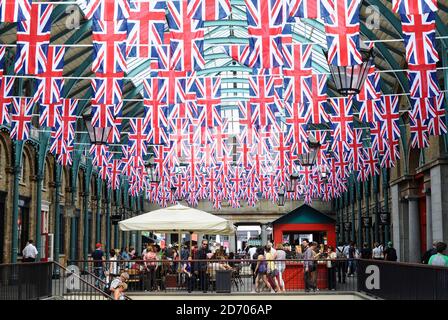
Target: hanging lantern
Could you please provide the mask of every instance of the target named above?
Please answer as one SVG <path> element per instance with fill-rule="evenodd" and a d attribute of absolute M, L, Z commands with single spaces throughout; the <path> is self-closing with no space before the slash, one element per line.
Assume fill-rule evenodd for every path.
<path fill-rule="evenodd" d="M 156 164 L 154 162 L 154 157 L 155 156 L 151 155 L 149 160 L 145 162 L 145 167 L 149 178 L 151 183 L 158 184 L 160 183 L 160 178 L 158 173 Z"/>
<path fill-rule="evenodd" d="M 360 52 L 362 56 L 362 63 L 358 65 L 350 66 L 340 66 L 329 64 L 329 68 L 336 87 L 337 92 L 344 96 L 351 95 L 355 95 L 360 93 L 362 87 L 365 82 L 369 72 L 370 67 L 373 65 L 374 57 L 373 53 L 373 49 L 368 50 L 364 49 L 361 49 Z M 324 52 L 326 56 L 328 62 L 328 52 Z"/>
<path fill-rule="evenodd" d="M 309 148 L 309 150 L 307 153 L 303 153 L 299 155 L 298 163 L 302 166 L 304 167 L 308 166 L 310 167 L 314 165 L 316 161 L 317 155 L 318 150 L 320 149 L 321 145 L 319 142 L 309 139 L 307 143 Z"/>
<path fill-rule="evenodd" d="M 289 179 L 287 192 L 292 193 L 296 191 L 297 183 L 298 185 L 299 176 L 296 174 L 292 174 L 291 176 L 290 174 L 290 179 Z"/>
<path fill-rule="evenodd" d="M 84 115 L 83 114 L 83 119 L 88 132 L 91 143 L 95 145 L 106 145 L 112 127 L 100 128 L 102 127 L 93 127 L 92 124 L 92 115 L 88 114 Z"/>
<path fill-rule="evenodd" d="M 320 166 L 320 170 L 319 173 L 322 181 L 326 182 L 328 179 L 328 172 L 326 166 Z"/>

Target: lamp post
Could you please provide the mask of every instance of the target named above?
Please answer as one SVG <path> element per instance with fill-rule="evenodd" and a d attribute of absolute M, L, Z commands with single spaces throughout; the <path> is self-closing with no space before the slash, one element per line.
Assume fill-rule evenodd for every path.
<path fill-rule="evenodd" d="M 357 65 L 349 66 L 340 66 L 329 64 L 329 68 L 336 87 L 337 92 L 344 96 L 348 95 L 352 95 L 359 94 L 364 83 L 368 75 L 370 67 L 373 65 L 374 56 L 373 49 L 368 50 L 364 49 L 361 49 L 360 52 L 362 56 L 362 63 Z M 328 62 L 328 52 L 324 52 L 326 56 Z"/>
<path fill-rule="evenodd" d="M 285 204 L 285 193 L 283 187 L 278 191 L 278 205 L 279 207 L 283 207 Z"/>
<path fill-rule="evenodd" d="M 91 143 L 95 145 L 106 145 L 112 127 L 107 127 L 103 128 L 99 127 L 93 127 L 92 124 L 92 115 L 90 114 L 85 114 L 87 115 L 83 115 L 83 119 L 88 132 Z"/>
<path fill-rule="evenodd" d="M 301 166 L 306 167 L 312 167 L 316 163 L 317 153 L 321 145 L 318 141 L 309 139 L 307 143 L 309 148 L 309 151 L 305 153 L 300 154 L 298 157 L 298 162 Z"/>
<path fill-rule="evenodd" d="M 290 177 L 288 184 L 287 192 L 292 193 L 294 193 L 296 190 L 299 178 L 300 177 L 296 174 L 291 174 Z"/>
<path fill-rule="evenodd" d="M 160 179 L 159 175 L 157 171 L 157 166 L 154 161 L 154 156 L 155 155 L 151 154 L 149 160 L 145 162 L 145 165 L 146 171 L 151 183 L 158 184 L 160 183 Z"/>

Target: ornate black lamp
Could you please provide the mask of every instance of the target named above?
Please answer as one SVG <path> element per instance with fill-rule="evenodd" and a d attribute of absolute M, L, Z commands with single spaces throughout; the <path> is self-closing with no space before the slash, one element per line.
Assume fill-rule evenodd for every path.
<path fill-rule="evenodd" d="M 345 231 L 350 232 L 351 230 L 351 222 L 346 222 L 345 221 L 344 226 Z"/>
<path fill-rule="evenodd" d="M 309 148 L 309 152 L 300 154 L 298 158 L 298 162 L 301 166 L 306 167 L 310 167 L 314 165 L 316 161 L 317 155 L 317 153 L 321 145 L 320 143 L 314 140 L 314 142 L 310 138 L 307 143 Z"/>
<path fill-rule="evenodd" d="M 362 224 L 365 229 L 370 229 L 371 227 L 371 217 L 362 217 Z"/>
<path fill-rule="evenodd" d="M 386 226 L 390 225 L 390 214 L 389 212 L 381 211 L 380 213 L 379 211 L 380 220 L 380 224 Z"/>
<path fill-rule="evenodd" d="M 328 171 L 326 166 L 320 166 L 319 174 L 320 176 L 322 181 L 327 182 L 328 178 Z"/>
<path fill-rule="evenodd" d="M 83 119 L 88 132 L 91 143 L 95 145 L 106 145 L 112 127 L 101 128 L 93 127 L 92 124 L 92 115 L 90 114 L 85 114 L 87 115 L 83 115 Z"/>
<path fill-rule="evenodd" d="M 155 155 L 151 154 L 149 160 L 145 162 L 145 166 L 147 174 L 151 183 L 159 184 L 160 182 L 160 178 L 157 170 L 157 166 L 154 161 L 154 156 Z"/>
<path fill-rule="evenodd" d="M 291 174 L 290 177 L 288 184 L 287 192 L 291 193 L 295 192 L 297 185 L 299 181 L 299 175 L 295 174 Z"/>
<path fill-rule="evenodd" d="M 350 66 L 340 66 L 329 64 L 329 68 L 333 78 L 336 88 L 337 92 L 344 96 L 348 95 L 352 95 L 359 94 L 364 83 L 368 75 L 369 70 L 373 63 L 374 58 L 373 49 L 368 50 L 364 49 L 361 49 L 360 52 L 362 56 L 362 63 L 358 65 Z M 324 52 L 326 56 L 328 62 L 328 52 Z"/>

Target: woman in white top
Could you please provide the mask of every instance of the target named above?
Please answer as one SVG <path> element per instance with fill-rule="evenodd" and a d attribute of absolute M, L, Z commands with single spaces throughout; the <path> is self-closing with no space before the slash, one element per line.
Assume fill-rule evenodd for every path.
<path fill-rule="evenodd" d="M 111 249 L 110 252 L 110 256 L 107 271 L 108 269 L 108 272 L 106 281 L 109 282 L 109 279 L 111 279 L 119 275 L 119 271 L 118 260 L 116 253 L 114 249 Z"/>
<path fill-rule="evenodd" d="M 336 263 L 337 255 L 332 246 L 328 246 L 326 260 L 327 258 L 327 275 L 328 289 L 331 290 L 335 290 L 336 288 Z"/>
<path fill-rule="evenodd" d="M 276 251 L 276 260 L 278 260 L 276 263 L 276 267 L 278 271 L 278 275 L 277 276 L 278 282 L 280 289 L 281 292 L 286 292 L 283 277 L 282 275 L 286 268 L 286 262 L 282 260 L 286 260 L 286 253 L 283 249 L 283 245 L 278 243 Z"/>
<path fill-rule="evenodd" d="M 372 258 L 376 260 L 383 260 L 383 250 L 381 246 L 376 242 L 374 244 L 374 249 L 372 251 Z"/>

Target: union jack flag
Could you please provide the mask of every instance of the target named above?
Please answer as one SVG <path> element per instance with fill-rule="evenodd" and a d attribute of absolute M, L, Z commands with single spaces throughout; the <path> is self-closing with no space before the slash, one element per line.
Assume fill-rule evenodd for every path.
<path fill-rule="evenodd" d="M 58 117 L 60 117 L 59 110 L 62 106 L 60 105 L 63 103 L 55 103 L 45 104 L 41 103 L 39 106 L 39 114 L 40 112 L 39 121 L 39 125 L 42 127 L 55 127 L 58 120 Z"/>
<path fill-rule="evenodd" d="M 59 138 L 67 142 L 75 139 L 75 127 L 77 118 L 76 116 L 77 112 L 78 100 L 76 99 L 63 99 L 61 104 L 57 104 L 57 112 L 58 116 L 56 118 L 55 134 L 55 138 Z"/>
<path fill-rule="evenodd" d="M 446 112 L 444 103 L 444 94 L 441 93 L 440 95 L 433 98 L 433 102 L 431 110 L 431 115 L 429 119 L 428 128 L 429 134 L 433 136 L 438 136 L 443 135 L 447 133 L 446 118 Z"/>
<path fill-rule="evenodd" d="M 67 144 L 65 147 L 64 152 L 58 154 L 57 159 L 58 164 L 62 165 L 63 166 L 71 166 L 73 163 L 72 155 L 74 150 L 74 147 L 72 143 L 71 144 Z"/>
<path fill-rule="evenodd" d="M 201 12 L 200 16 L 194 16 L 204 21 L 214 21 L 221 20 L 226 18 L 230 15 L 231 11 L 231 0 L 200 0 Z M 191 1 L 193 0 L 188 0 Z"/>
<path fill-rule="evenodd" d="M 274 0 L 245 0 L 246 8 L 246 13 L 248 24 L 249 44 L 252 50 L 251 57 L 248 66 L 256 69 L 261 68 L 269 69 L 283 65 L 282 46 L 281 36 L 286 17 L 284 17 L 284 1 Z"/>
<path fill-rule="evenodd" d="M 399 127 L 399 117 L 400 119 L 399 110 L 399 100 L 398 96 L 382 96 L 382 100 L 383 110 L 381 129 L 383 138 L 387 140 L 389 144 L 393 141 L 398 141 L 401 135 Z"/>
<path fill-rule="evenodd" d="M 399 146 L 399 142 L 398 140 L 396 141 L 389 141 L 386 145 L 385 152 L 382 158 L 381 162 L 381 166 L 387 168 L 389 168 L 394 167 L 398 159 L 400 159 Z"/>
<path fill-rule="evenodd" d="M 95 166 L 102 167 L 107 165 L 109 151 L 108 150 L 108 146 L 103 144 L 98 144 L 100 145 L 92 145 L 89 152 L 92 157 L 92 164 Z"/>
<path fill-rule="evenodd" d="M 245 65 L 249 65 L 249 61 L 251 54 L 251 48 L 249 45 L 233 44 L 228 44 L 230 45 L 225 45 L 224 44 L 223 49 L 227 55 L 229 55 L 232 59 L 241 64 Z"/>
<path fill-rule="evenodd" d="M 278 111 L 278 102 L 275 98 L 275 78 L 268 76 L 249 76 L 249 93 L 250 99 L 249 101 L 250 105 L 253 109 L 253 113 L 256 113 L 257 123 L 259 126 L 264 127 L 270 124 L 276 124 L 276 111 Z"/>
<path fill-rule="evenodd" d="M 308 151 L 307 144 L 306 145 L 307 138 L 306 125 L 309 117 L 310 109 L 306 105 L 298 103 L 299 104 L 292 104 L 286 103 L 286 117 L 285 121 L 288 127 L 288 131 L 290 134 L 290 142 L 292 145 L 292 150 L 295 150 L 299 155 Z"/>
<path fill-rule="evenodd" d="M 130 11 L 129 0 L 76 0 L 86 19 L 90 19 L 106 21 L 116 21 L 128 19 L 130 16 Z"/>
<path fill-rule="evenodd" d="M 92 104 L 91 108 L 92 110 L 91 112 L 92 116 L 92 126 L 96 128 L 108 128 L 113 126 L 114 125 L 115 105 L 99 104 Z"/>
<path fill-rule="evenodd" d="M 128 38 L 127 56 L 132 57 L 147 58 L 151 57 L 151 46 L 161 46 L 164 42 L 164 31 L 166 20 L 165 12 L 167 7 L 165 0 L 155 0 L 142 2 L 138 0 L 130 0 L 130 17 L 127 21 L 128 33 L 127 40 Z"/>
<path fill-rule="evenodd" d="M 309 89 L 312 85 L 312 75 L 306 76 L 296 74 L 290 77 L 286 76 L 284 78 L 284 100 L 290 103 L 310 103 L 312 100 L 312 96 L 309 96 L 310 91 Z"/>
<path fill-rule="evenodd" d="M 289 17 L 293 18 L 293 17 L 314 19 L 319 18 L 319 19 L 327 17 L 333 12 L 336 0 L 289 0 L 288 13 L 289 11 Z"/>
<path fill-rule="evenodd" d="M 385 141 L 382 135 L 382 121 L 375 121 L 369 123 L 371 140 L 371 147 L 376 150 L 381 154 L 383 154 L 385 150 Z"/>
<path fill-rule="evenodd" d="M 147 148 L 146 144 L 148 139 L 149 129 L 148 125 L 145 123 L 144 118 L 134 118 L 129 120 L 131 131 L 128 136 L 130 148 L 130 153 L 135 156 L 139 157 L 143 157 L 143 155 L 147 153 Z"/>
<path fill-rule="evenodd" d="M 415 118 L 419 118 L 423 120 L 424 120 L 428 119 L 431 115 L 432 105 L 433 101 L 437 98 L 435 97 L 431 98 L 410 98 L 411 104 L 411 112 L 414 116 Z"/>
<path fill-rule="evenodd" d="M 362 63 L 362 57 L 359 51 L 359 34 L 360 30 L 359 17 L 359 13 L 361 4 L 361 0 L 338 0 L 335 4 L 334 10 L 330 15 L 325 18 L 325 27 L 328 49 L 328 62 L 333 65 L 344 66 L 348 66 L 357 65 Z"/>
<path fill-rule="evenodd" d="M 351 143 L 349 143 L 350 150 L 348 159 L 349 161 L 349 168 L 353 171 L 362 171 L 362 166 L 364 159 L 363 147 L 362 138 L 362 130 L 360 129 L 355 129 L 351 132 L 353 137 Z"/>
<path fill-rule="evenodd" d="M 50 46 L 48 49 L 48 55 L 46 58 L 46 71 L 38 75 L 36 79 L 35 99 L 42 104 L 52 104 L 60 102 L 64 82 L 63 75 L 64 60 L 65 48 L 61 46 Z"/>
<path fill-rule="evenodd" d="M 410 118 L 410 123 L 411 143 L 411 147 L 414 148 L 421 148 L 419 149 L 425 148 L 429 146 L 429 138 L 427 120 L 417 117 L 411 113 Z"/>
<path fill-rule="evenodd" d="M 333 134 L 334 140 L 341 141 L 350 142 L 353 137 L 353 119 L 354 121 L 353 112 L 353 102 L 351 98 L 329 98 L 330 104 L 334 111 L 334 115 L 331 115 L 332 129 L 334 130 Z"/>
<path fill-rule="evenodd" d="M 110 144 L 116 144 L 120 143 L 121 139 L 121 131 L 122 121 L 121 117 L 122 113 L 123 103 L 119 103 L 118 105 L 115 105 L 114 110 L 114 119 L 109 135 L 107 142 Z"/>
<path fill-rule="evenodd" d="M 97 104 L 102 104 L 113 105 L 118 104 L 122 102 L 123 74 L 114 75 L 114 78 L 107 74 L 96 73 L 94 78 L 92 78 L 91 82 L 94 95 L 92 103 Z"/>
<path fill-rule="evenodd" d="M 366 80 L 362 86 L 360 93 L 355 97 L 359 101 L 366 101 L 377 100 L 379 99 L 381 94 L 380 81 L 380 75 L 377 71 L 376 73 L 376 68 L 375 66 L 371 66 L 368 72 L 368 76 L 367 76 Z"/>
<path fill-rule="evenodd" d="M 195 83 L 193 87 L 197 95 L 198 112 L 199 112 L 198 124 L 207 128 L 211 128 L 218 124 L 222 123 L 221 116 L 221 79 L 216 77 L 212 78 L 208 77 L 196 79 Z"/>
<path fill-rule="evenodd" d="M 435 21 L 436 13 L 426 13 L 428 14 L 416 15 L 401 15 L 403 38 L 405 42 L 406 52 L 406 61 L 410 64 L 414 65 L 427 64 L 433 64 L 439 62 L 439 55 L 436 48 L 436 25 Z"/>
<path fill-rule="evenodd" d="M 11 23 L 18 22 L 22 20 L 30 20 L 31 14 L 31 0 L 0 0 L 0 22 L 7 22 Z"/>
<path fill-rule="evenodd" d="M 17 46 L 14 73 L 19 74 L 23 74 L 34 75 L 46 72 L 46 65 L 51 28 L 51 16 L 53 9 L 53 5 L 34 3 L 32 3 L 30 19 L 17 21 Z"/>
<path fill-rule="evenodd" d="M 422 64 L 418 65 L 409 65 L 408 77 L 410 84 L 410 93 L 411 97 L 416 98 L 421 98 L 432 97 L 436 96 L 440 94 L 440 90 L 438 82 L 436 64 Z"/>
<path fill-rule="evenodd" d="M 308 94 L 312 97 L 312 102 L 308 105 L 311 109 L 309 123 L 316 124 L 320 124 L 329 122 L 329 117 L 325 109 L 327 102 L 327 79 L 326 75 L 322 74 L 313 74 L 312 79 L 312 84 L 311 88 L 306 88 L 312 91 Z"/>
<path fill-rule="evenodd" d="M 381 99 L 377 99 L 379 100 L 372 100 L 360 101 L 359 108 L 360 108 L 359 113 L 359 117 L 361 121 L 367 123 L 377 121 L 381 121 L 383 112 Z"/>
<path fill-rule="evenodd" d="M 438 11 L 437 0 L 392 0 L 392 12 L 397 13 L 411 15 L 417 15 L 432 12 Z"/>
<path fill-rule="evenodd" d="M 12 104 L 10 112 L 11 122 L 11 130 L 10 135 L 12 140 L 18 140 L 16 141 L 27 140 L 29 137 L 31 127 L 32 113 L 34 105 L 34 100 L 30 98 L 16 97 L 12 97 Z"/>
<path fill-rule="evenodd" d="M 200 15 L 200 6 L 196 5 L 197 1 L 193 3 L 193 0 L 188 1 L 168 0 L 167 4 L 168 8 L 167 20 L 169 28 L 170 50 L 170 65 L 176 70 L 193 71 L 203 69 L 205 65 L 205 61 L 203 57 L 204 29 L 202 20 L 197 20 L 198 14 Z"/>
<path fill-rule="evenodd" d="M 92 71 L 100 73 L 111 73 L 109 74 L 127 72 L 126 46 L 127 34 L 127 24 L 126 20 L 112 21 L 107 21 L 93 20 L 92 25 L 93 60 L 92 65 Z"/>
<path fill-rule="evenodd" d="M 6 50 L 6 47 L 2 46 L 0 46 L 0 77 L 4 76 L 3 75 L 4 69 L 4 58 Z"/>
<path fill-rule="evenodd" d="M 6 77 L 0 76 L 0 124 L 1 124 L 5 125 L 10 124 L 11 119 L 10 118 L 9 110 L 12 102 L 11 98 L 13 91 L 12 91 L 14 87 L 14 78 L 12 77 Z"/>
<path fill-rule="evenodd" d="M 379 173 L 379 169 L 378 165 L 379 161 L 378 152 L 373 148 L 365 148 L 363 149 L 364 153 L 364 161 L 365 171 L 367 171 L 370 176 L 378 175 Z"/>

